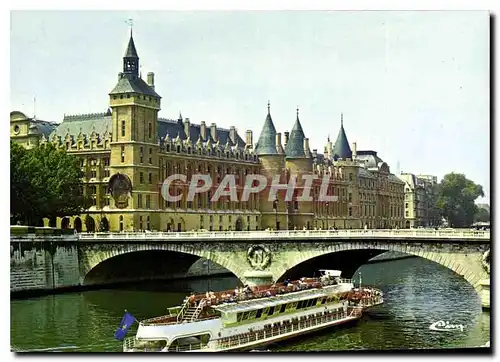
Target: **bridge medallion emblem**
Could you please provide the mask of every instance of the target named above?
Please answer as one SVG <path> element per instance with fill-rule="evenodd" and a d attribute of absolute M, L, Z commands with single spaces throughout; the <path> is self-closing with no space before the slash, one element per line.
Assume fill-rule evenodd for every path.
<path fill-rule="evenodd" d="M 267 247 L 260 245 L 254 245 L 249 248 L 247 254 L 247 259 L 252 268 L 256 270 L 263 270 L 270 264 L 271 260 L 271 253 Z"/>

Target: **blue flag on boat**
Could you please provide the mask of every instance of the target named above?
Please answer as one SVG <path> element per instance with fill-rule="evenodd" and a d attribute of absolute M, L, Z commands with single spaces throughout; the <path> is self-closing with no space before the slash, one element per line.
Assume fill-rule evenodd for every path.
<path fill-rule="evenodd" d="M 126 335 L 128 331 L 131 326 L 136 320 L 130 313 L 126 311 L 125 314 L 122 319 L 119 327 L 116 331 L 114 336 L 117 340 L 122 341 Z"/>

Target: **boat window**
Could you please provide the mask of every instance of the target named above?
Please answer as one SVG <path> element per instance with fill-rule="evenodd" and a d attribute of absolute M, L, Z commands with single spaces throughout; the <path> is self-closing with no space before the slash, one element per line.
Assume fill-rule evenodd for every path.
<path fill-rule="evenodd" d="M 308 306 L 313 306 L 317 304 L 317 302 L 318 298 L 313 298 L 311 301 L 310 305 Z"/>
<path fill-rule="evenodd" d="M 249 315 L 249 312 L 244 312 L 241 319 L 243 322 L 243 320 L 247 320 Z"/>
<path fill-rule="evenodd" d="M 284 313 L 286 309 L 287 304 L 283 304 L 281 307 L 280 311 L 278 312 L 280 313 Z"/>
<path fill-rule="evenodd" d="M 269 308 L 268 316 L 269 314 L 269 316 L 273 315 L 275 307 L 273 306 Z"/>
<path fill-rule="evenodd" d="M 237 316 L 237 322 L 241 322 L 242 320 L 243 313 L 238 313 Z"/>
<path fill-rule="evenodd" d="M 137 348 L 141 348 L 145 350 L 153 351 L 160 351 L 167 345 L 167 341 L 165 340 L 155 340 L 151 341 L 144 341 L 136 342 L 137 344 Z"/>
<path fill-rule="evenodd" d="M 327 299 L 328 298 L 323 298 L 321 302 L 321 304 L 325 304 L 325 303 Z"/>
<path fill-rule="evenodd" d="M 265 308 L 262 314 L 262 315 L 266 316 L 264 315 L 268 315 L 269 307 Z"/>
<path fill-rule="evenodd" d="M 302 309 L 303 301 L 299 301 L 297 305 L 297 308 L 295 309 Z"/>
<path fill-rule="evenodd" d="M 290 303 L 287 305 L 287 309 L 293 309 L 297 308 L 298 302 L 292 302 L 294 303 Z"/>
<path fill-rule="evenodd" d="M 249 313 L 248 319 L 251 320 L 249 319 L 254 319 L 256 315 L 257 311 L 255 310 L 251 311 Z"/>
<path fill-rule="evenodd" d="M 264 309 L 260 309 L 256 311 L 256 315 L 255 318 L 257 319 L 261 317 L 263 310 Z"/>

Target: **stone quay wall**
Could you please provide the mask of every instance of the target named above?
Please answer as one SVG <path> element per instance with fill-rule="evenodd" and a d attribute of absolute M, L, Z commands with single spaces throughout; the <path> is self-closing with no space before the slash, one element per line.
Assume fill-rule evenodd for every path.
<path fill-rule="evenodd" d="M 64 236 L 64 239 L 61 237 L 40 238 L 20 237 L 11 238 L 10 253 L 10 292 L 47 291 L 75 287 L 80 285 L 78 250 L 76 239 L 70 236 Z"/>

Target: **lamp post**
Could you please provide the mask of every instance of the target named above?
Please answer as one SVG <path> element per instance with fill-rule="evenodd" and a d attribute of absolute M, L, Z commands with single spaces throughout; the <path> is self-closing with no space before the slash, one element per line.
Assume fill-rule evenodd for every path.
<path fill-rule="evenodd" d="M 362 290 L 362 281 L 361 272 L 359 272 L 359 288 L 361 292 Z"/>
<path fill-rule="evenodd" d="M 275 213 L 276 219 L 275 218 L 276 226 L 276 230 L 279 230 L 278 219 L 278 199 L 276 196 L 276 198 L 273 202 L 273 208 L 275 209 Z"/>

